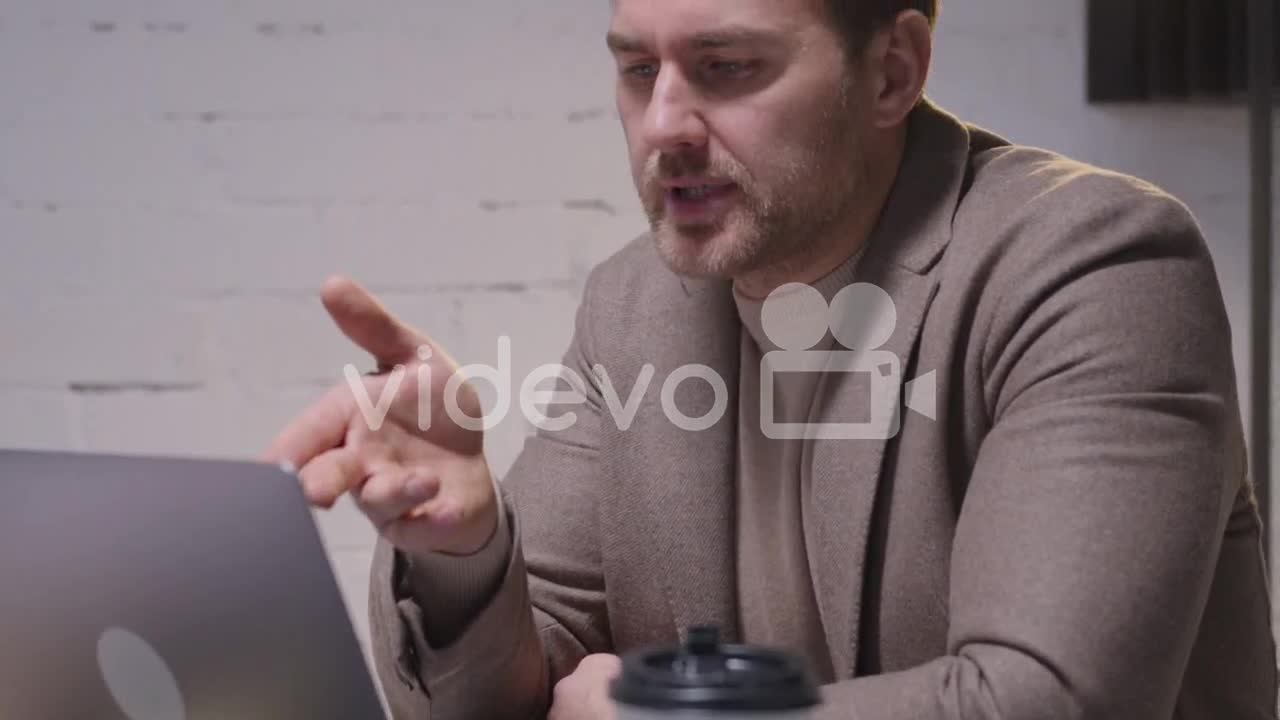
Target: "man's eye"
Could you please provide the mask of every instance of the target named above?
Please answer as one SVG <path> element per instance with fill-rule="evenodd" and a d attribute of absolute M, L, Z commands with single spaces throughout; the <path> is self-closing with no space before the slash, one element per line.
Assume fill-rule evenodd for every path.
<path fill-rule="evenodd" d="M 723 77 L 742 77 L 751 74 L 757 68 L 757 63 L 753 61 L 712 60 L 707 62 L 706 67 L 711 74 Z"/>
<path fill-rule="evenodd" d="M 657 65 L 652 63 L 637 63 L 625 67 L 623 71 L 625 75 L 634 78 L 644 80 L 651 79 L 657 75 Z"/>

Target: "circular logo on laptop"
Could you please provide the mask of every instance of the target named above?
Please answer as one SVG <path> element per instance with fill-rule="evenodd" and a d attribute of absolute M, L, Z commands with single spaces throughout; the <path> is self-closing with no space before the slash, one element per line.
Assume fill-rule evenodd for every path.
<path fill-rule="evenodd" d="M 97 641 L 97 660 L 107 688 L 117 704 L 129 720 L 186 720 L 185 705 L 174 675 L 161 656 L 144 639 L 125 629 L 113 627 L 105 630 Z"/>

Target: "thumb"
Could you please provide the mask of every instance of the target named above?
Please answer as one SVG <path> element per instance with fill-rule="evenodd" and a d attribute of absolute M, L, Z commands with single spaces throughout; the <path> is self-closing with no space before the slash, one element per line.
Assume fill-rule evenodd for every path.
<path fill-rule="evenodd" d="M 352 279 L 342 276 L 333 276 L 326 280 L 321 289 L 321 300 L 329 314 L 343 333 L 356 344 L 373 355 L 381 369 L 399 364 L 407 364 L 417 359 L 419 346 L 427 345 L 434 353 L 436 349 L 427 336 L 403 323 L 388 311 L 383 304 L 367 290 Z"/>

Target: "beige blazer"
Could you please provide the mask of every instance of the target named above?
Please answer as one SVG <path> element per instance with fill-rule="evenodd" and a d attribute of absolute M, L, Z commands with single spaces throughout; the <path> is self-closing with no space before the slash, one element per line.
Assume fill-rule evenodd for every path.
<path fill-rule="evenodd" d="M 884 348 L 901 358 L 905 380 L 936 372 L 936 420 L 908 409 L 891 440 L 818 440 L 812 450 L 813 494 L 804 513 L 818 603 L 839 682 L 825 688 L 824 720 L 1275 718 L 1277 678 L 1257 511 L 1247 477 L 1228 322 L 1210 254 L 1188 209 L 1150 184 L 1004 141 L 925 102 L 911 117 L 905 163 L 856 275 L 887 290 L 897 309 L 896 329 Z M 641 237 L 592 271 L 564 362 L 589 381 L 576 431 L 531 437 L 502 486 L 515 541 L 503 584 L 454 645 L 433 649 L 424 641 L 419 608 L 406 591 L 399 560 L 384 542 L 375 553 L 370 608 L 378 672 L 397 718 L 519 720 L 544 716 L 552 687 L 586 654 L 676 643 L 683 627 L 710 621 L 737 635 L 733 492 L 739 323 L 728 282 L 681 279 L 666 268 L 647 237 Z M 725 377 L 731 400 L 721 422 L 702 432 L 682 430 L 664 416 L 657 389 L 672 369 L 702 363 Z M 867 415 L 869 385 L 852 374 L 825 374 L 818 391 L 820 417 L 853 420 Z M 629 430 L 620 430 L 606 411 L 592 366 L 603 365 L 624 401 L 646 362 L 657 372 Z M 707 383 L 686 382 L 676 400 L 690 417 L 709 411 L 715 396 Z"/>

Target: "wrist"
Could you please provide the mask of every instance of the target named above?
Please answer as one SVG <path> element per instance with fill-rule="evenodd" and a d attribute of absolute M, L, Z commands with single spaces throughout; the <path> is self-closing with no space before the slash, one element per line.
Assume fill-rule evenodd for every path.
<path fill-rule="evenodd" d="M 460 519 L 458 530 L 445 539 L 443 544 L 435 549 L 436 554 L 452 557 L 467 557 L 478 554 L 493 543 L 506 519 L 500 496 L 500 490 L 487 465 L 483 460 L 478 465 L 476 483 L 480 497 L 472 506 L 473 510 L 471 517 L 464 517 Z"/>

